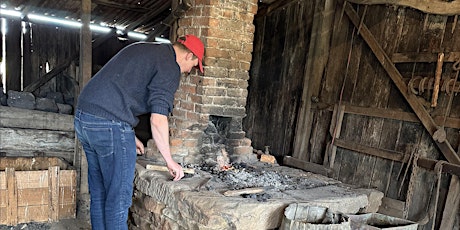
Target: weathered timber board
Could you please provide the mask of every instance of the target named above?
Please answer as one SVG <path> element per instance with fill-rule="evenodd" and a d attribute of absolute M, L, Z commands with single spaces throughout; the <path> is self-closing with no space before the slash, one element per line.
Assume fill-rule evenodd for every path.
<path fill-rule="evenodd" d="M 256 29 L 253 64 L 251 68 L 251 78 L 248 82 L 251 86 L 249 91 L 247 111 L 248 116 L 244 120 L 243 125 L 249 138 L 251 138 L 253 146 L 257 149 L 264 149 L 264 146 L 268 146 L 272 154 L 279 157 L 291 154 L 293 146 L 294 132 L 301 99 L 306 59 L 308 51 L 314 7 L 315 2 L 301 2 L 293 1 L 283 7 L 255 19 Z M 290 55 L 279 55 L 285 53 Z"/>
<path fill-rule="evenodd" d="M 326 141 L 330 136 L 328 130 L 330 123 L 324 121 L 330 121 L 332 114 L 328 111 L 323 110 L 314 111 L 313 120 L 313 130 L 312 133 L 316 134 L 311 136 L 310 155 L 310 162 L 316 163 L 318 164 L 322 164 L 324 159 L 323 159 L 326 146 Z M 303 158 L 308 158 L 308 156 L 303 156 Z"/>
<path fill-rule="evenodd" d="M 346 150 L 341 150 L 337 149 L 337 155 L 343 154 L 345 155 L 341 157 L 342 161 L 336 163 L 340 164 L 340 171 L 338 177 L 339 180 L 343 182 L 352 184 L 355 172 L 356 164 L 359 160 L 360 154 L 352 151 Z M 363 130 L 361 125 L 362 119 L 358 116 L 347 114 L 345 114 L 343 119 L 342 130 L 340 137 L 344 139 L 349 141 L 358 142 L 361 138 L 362 132 Z"/>
<path fill-rule="evenodd" d="M 59 166 L 60 169 L 63 170 L 67 169 L 69 167 L 68 163 L 59 158 L 55 157 L 32 157 L 34 158 L 26 157 L 0 157 L 0 170 L 4 170 L 8 167 L 14 166 L 16 171 L 28 171 L 43 170 L 47 170 L 51 166 Z"/>
<path fill-rule="evenodd" d="M 29 151 L 41 152 L 46 153 L 47 151 L 60 152 L 74 152 L 75 142 L 75 136 L 74 132 L 57 131 L 43 130 L 23 129 L 9 128 L 0 128 L 0 151 L 6 150 Z"/>
<path fill-rule="evenodd" d="M 379 65 L 374 65 L 377 61 L 366 45 L 362 50 L 361 61 L 358 78 L 352 99 L 352 102 L 368 107 L 380 107 L 385 106 L 388 99 L 388 92 L 384 89 L 388 88 L 389 82 L 389 78 L 382 78 L 378 77 L 377 72 L 383 72 Z M 377 158 L 372 156 L 359 154 L 358 158 L 357 167 L 355 167 L 355 176 L 352 183 L 363 187 L 369 187 L 372 180 L 372 174 Z M 374 118 L 358 116 L 358 119 L 361 118 L 362 132 L 360 143 L 371 146 L 377 146 L 380 138 L 383 122 L 383 120 Z M 369 26 L 369 29 L 375 33 L 382 34 L 386 11 L 386 7 L 378 6 L 375 7 L 364 9 L 362 14 L 366 19 L 362 22 Z M 358 27 L 357 29 L 359 34 L 361 28 Z"/>
<path fill-rule="evenodd" d="M 8 29 L 8 33 L 4 34 L 5 38 L 6 46 L 5 45 L 6 53 L 6 69 L 8 70 L 6 73 L 6 89 L 20 91 L 21 87 L 21 55 L 17 55 L 21 53 L 21 20 L 11 19 L 7 19 Z"/>
<path fill-rule="evenodd" d="M 371 187 L 377 188 L 380 191 L 384 192 L 385 196 L 388 189 L 388 185 L 393 169 L 394 163 L 387 160 L 378 158 L 376 161 L 375 167 L 372 175 L 373 179 L 371 182 Z M 395 150 L 398 139 L 398 135 L 401 127 L 402 122 L 394 120 L 388 119 L 384 119 L 383 123 L 382 134 L 380 135 L 380 139 L 378 147 L 382 149 Z"/>
<path fill-rule="evenodd" d="M 0 127 L 9 127 L 14 128 L 33 129 L 52 130 L 74 132 L 73 116 L 71 115 L 61 114 L 41 111 L 24 109 L 7 106 L 0 106 Z"/>

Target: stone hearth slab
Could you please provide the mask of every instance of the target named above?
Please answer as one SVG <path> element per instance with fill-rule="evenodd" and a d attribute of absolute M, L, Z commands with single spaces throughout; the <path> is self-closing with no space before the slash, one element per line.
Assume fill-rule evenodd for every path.
<path fill-rule="evenodd" d="M 316 206 L 323 206 L 342 213 L 354 214 L 368 205 L 368 198 L 364 193 L 358 192 L 335 180 L 319 175 L 283 166 L 270 167 L 266 170 L 275 170 L 290 175 L 311 179 L 312 184 L 323 184 L 321 186 L 305 189 L 279 191 L 272 188 L 267 188 L 266 192 L 271 198 L 264 202 L 249 198 L 224 196 L 223 192 L 227 191 L 224 185 L 211 184 L 216 182 L 208 182 L 214 189 L 210 190 L 204 187 L 198 189 L 199 185 L 206 181 L 205 176 L 196 173 L 193 177 L 185 178 L 177 182 L 172 181 L 168 172 L 147 170 L 140 164 L 136 164 L 135 195 L 151 201 L 140 201 L 150 213 L 139 211 L 139 207 L 132 207 L 132 215 L 136 216 L 132 229 L 145 229 L 141 226 L 149 226 L 145 228 L 178 229 L 275 229 L 279 227 L 284 216 L 284 210 L 291 203 L 307 203 Z M 153 207 L 148 207 L 151 202 Z"/>

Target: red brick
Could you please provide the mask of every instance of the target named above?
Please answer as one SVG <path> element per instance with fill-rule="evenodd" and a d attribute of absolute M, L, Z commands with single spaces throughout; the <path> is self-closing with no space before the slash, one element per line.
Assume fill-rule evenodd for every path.
<path fill-rule="evenodd" d="M 196 92 L 196 85 L 182 85 L 181 88 L 182 92 L 186 94 L 196 94 L 197 90 Z M 182 99 L 184 99 L 183 97 Z"/>
<path fill-rule="evenodd" d="M 192 21 L 192 17 L 188 17 L 186 18 L 182 18 L 180 19 L 178 25 L 179 23 L 179 27 L 187 27 L 193 25 Z"/>
<path fill-rule="evenodd" d="M 199 104 L 203 103 L 203 96 L 199 95 L 190 95 L 189 98 L 190 96 L 190 101 L 193 103 L 198 104 L 196 103 L 201 103 Z"/>
<path fill-rule="evenodd" d="M 218 87 L 207 86 L 203 86 L 203 90 L 202 91 L 203 95 L 210 96 L 224 96 L 226 95 L 226 91 L 227 89 L 222 87 L 218 88 Z"/>
<path fill-rule="evenodd" d="M 199 146 L 198 145 L 198 140 L 196 139 L 192 140 L 184 140 L 184 147 L 190 148 L 195 147 Z"/>
<path fill-rule="evenodd" d="M 182 109 L 175 107 L 177 108 L 174 108 L 172 113 L 174 117 L 181 118 L 186 118 L 186 111 Z"/>
<path fill-rule="evenodd" d="M 198 17 L 194 17 L 193 19 L 193 23 L 190 25 L 209 25 L 209 17 L 205 17 L 202 16 Z"/>
<path fill-rule="evenodd" d="M 230 56 L 229 52 L 226 50 L 215 48 L 210 48 L 206 49 L 206 55 L 211 57 L 218 58 L 229 58 Z"/>
<path fill-rule="evenodd" d="M 178 147 L 183 145 L 183 141 L 181 139 L 175 138 L 171 138 L 170 141 L 171 146 L 175 146 Z"/>
<path fill-rule="evenodd" d="M 180 108 L 186 110 L 190 111 L 194 111 L 195 104 L 191 102 L 185 101 L 181 101 Z"/>
<path fill-rule="evenodd" d="M 247 138 L 243 138 L 245 139 L 242 139 L 241 145 L 244 146 L 251 146 L 252 144 L 252 143 L 251 139 Z"/>
<path fill-rule="evenodd" d="M 239 147 L 234 147 L 233 152 L 235 152 L 233 153 L 237 155 L 248 154 L 252 154 L 253 150 L 253 148 L 249 146 L 237 146 Z"/>
<path fill-rule="evenodd" d="M 204 77 L 202 80 L 202 85 L 205 86 L 217 86 L 217 80 L 214 78 L 208 77 Z"/>

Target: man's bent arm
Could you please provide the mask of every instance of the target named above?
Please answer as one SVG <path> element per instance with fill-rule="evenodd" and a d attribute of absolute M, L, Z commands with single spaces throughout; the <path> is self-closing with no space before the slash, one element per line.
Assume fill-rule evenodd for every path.
<path fill-rule="evenodd" d="M 180 180 L 184 175 L 182 167 L 172 159 L 169 142 L 169 129 L 168 120 L 167 116 L 160 114 L 152 113 L 150 118 L 150 122 L 152 134 L 154 140 L 156 144 L 158 149 L 162 155 L 162 156 L 166 162 L 168 168 L 170 173 L 174 176 L 174 180 Z"/>

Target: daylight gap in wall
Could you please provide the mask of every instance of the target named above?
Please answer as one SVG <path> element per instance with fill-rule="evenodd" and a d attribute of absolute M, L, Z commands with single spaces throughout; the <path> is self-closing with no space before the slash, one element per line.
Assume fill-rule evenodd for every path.
<path fill-rule="evenodd" d="M 0 70 L 1 82 L 3 86 L 3 90 L 5 94 L 6 92 L 6 67 L 5 63 L 6 57 L 6 44 L 5 39 L 6 41 L 6 36 L 5 36 L 7 28 L 6 27 L 6 19 L 4 18 L 0 18 L 1 22 L 1 27 L 2 45 L 2 49 L 0 66 Z"/>

